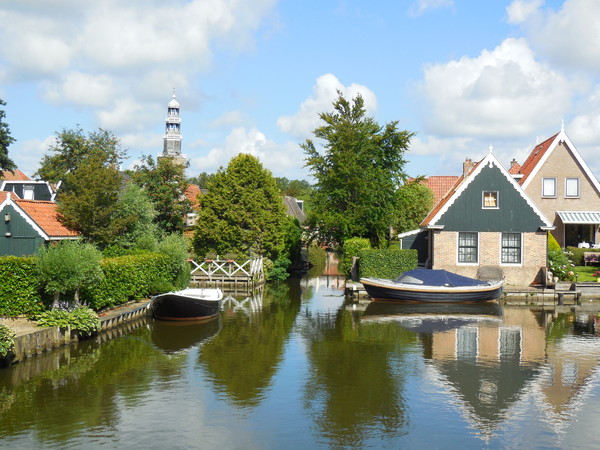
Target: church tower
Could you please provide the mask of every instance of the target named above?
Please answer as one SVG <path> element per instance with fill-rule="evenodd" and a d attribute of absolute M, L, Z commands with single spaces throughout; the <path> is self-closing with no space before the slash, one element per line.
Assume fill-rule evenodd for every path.
<path fill-rule="evenodd" d="M 162 157 L 171 157 L 175 159 L 183 165 L 187 165 L 187 156 L 181 153 L 181 143 L 182 139 L 181 132 L 180 103 L 176 100 L 175 92 L 173 92 L 172 100 L 168 104 L 168 112 L 166 120 L 166 129 L 164 137 L 164 143 Z"/>

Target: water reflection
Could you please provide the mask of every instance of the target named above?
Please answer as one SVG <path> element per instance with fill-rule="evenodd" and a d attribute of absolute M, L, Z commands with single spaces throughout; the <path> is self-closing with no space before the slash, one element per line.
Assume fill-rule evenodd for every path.
<path fill-rule="evenodd" d="M 221 318 L 218 316 L 207 321 L 189 322 L 153 320 L 150 324 L 152 343 L 159 349 L 167 354 L 176 353 L 186 350 L 194 346 L 198 346 L 217 335 L 221 328 Z"/>

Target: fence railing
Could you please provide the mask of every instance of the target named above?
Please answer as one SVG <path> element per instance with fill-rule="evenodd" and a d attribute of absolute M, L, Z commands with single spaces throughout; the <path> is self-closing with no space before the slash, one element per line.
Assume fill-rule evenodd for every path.
<path fill-rule="evenodd" d="M 189 260 L 192 267 L 191 272 L 192 282 L 208 284 L 228 284 L 247 283 L 251 285 L 262 284 L 264 281 L 263 257 L 252 258 L 244 261 L 222 259 L 218 258 L 211 260 L 207 259 L 199 262 L 194 260 Z"/>

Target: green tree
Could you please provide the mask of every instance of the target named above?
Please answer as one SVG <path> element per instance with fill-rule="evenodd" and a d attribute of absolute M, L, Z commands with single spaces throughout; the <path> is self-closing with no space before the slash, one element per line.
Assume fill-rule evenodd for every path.
<path fill-rule="evenodd" d="M 74 292 L 74 304 L 79 305 L 79 292 L 82 287 L 89 286 L 103 279 L 103 273 L 100 266 L 101 254 L 93 245 L 76 241 L 63 241 L 56 245 L 48 247 L 43 246 L 39 249 L 36 259 L 36 268 L 39 280 L 46 292 L 53 294 L 53 308 L 57 308 L 59 304 L 60 294 Z"/>
<path fill-rule="evenodd" d="M 56 183 L 66 178 L 67 174 L 77 169 L 79 165 L 88 159 L 102 160 L 106 166 L 118 167 L 122 162 L 127 152 L 121 148 L 120 141 L 109 131 L 101 129 L 87 134 L 87 137 L 80 127 L 73 130 L 64 129 L 56 134 L 55 143 L 50 146 L 49 151 L 54 154 L 45 154 L 40 163 L 40 167 L 35 175 L 48 182 Z"/>
<path fill-rule="evenodd" d="M 132 176 L 134 181 L 143 188 L 152 202 L 157 213 L 155 220 L 161 230 L 167 233 L 183 232 L 185 225 L 185 217 L 191 210 L 191 206 L 184 194 L 189 184 L 185 176 L 185 167 L 168 157 L 159 157 L 156 161 L 150 156 L 143 156 L 141 165 L 136 165 Z"/>
<path fill-rule="evenodd" d="M 0 109 L 0 171 L 4 170 L 13 171 L 16 169 L 16 165 L 8 156 L 8 148 L 15 140 L 10 134 L 10 130 L 8 124 L 4 122 L 5 116 L 5 111 L 2 109 Z M 0 98 L 0 107 L 3 107 L 7 104 Z"/>
<path fill-rule="evenodd" d="M 120 193 L 123 182 L 121 174 L 115 167 L 106 165 L 102 155 L 96 154 L 81 163 L 72 171 L 66 175 L 65 184 L 65 189 L 60 191 L 57 199 L 58 203 L 59 220 L 67 227 L 78 232 L 85 238 L 103 248 L 114 242 L 120 234 L 126 231 L 128 227 L 132 225 L 137 217 L 133 216 L 122 217 L 118 215 Z"/>
<path fill-rule="evenodd" d="M 396 219 L 394 227 L 396 232 L 400 233 L 417 229 L 432 207 L 434 198 L 433 193 L 428 187 L 422 184 L 422 177 L 410 180 L 400 187 L 397 192 L 399 198 L 399 202 L 396 214 Z"/>
<path fill-rule="evenodd" d="M 218 171 L 208 186 L 208 193 L 200 197 L 200 209 L 194 237 L 194 247 L 198 255 L 204 255 L 208 252 L 213 251 L 222 254 L 230 252 L 261 254 L 275 261 L 284 247 L 284 227 L 286 216 L 282 198 L 270 171 L 264 168 L 256 157 L 246 154 L 239 154 L 230 161 L 226 169 Z"/>
<path fill-rule="evenodd" d="M 359 95 L 350 102 L 338 91 L 339 98 L 333 102 L 334 112 L 319 114 L 325 124 L 314 130 L 314 137 L 323 142 L 324 147 L 321 152 L 309 138 L 301 146 L 307 155 L 306 164 L 316 181 L 311 201 L 312 223 L 319 231 L 321 239 L 341 243 L 351 237 L 368 237 L 374 246 L 379 246 L 386 238 L 398 207 L 397 189 L 406 177 L 404 173 L 405 160 L 403 156 L 409 145 L 413 133 L 397 130 L 397 122 L 392 122 L 382 127 L 372 118 L 367 117 L 363 98 Z"/>
<path fill-rule="evenodd" d="M 214 173 L 201 172 L 197 177 L 195 177 L 189 178 L 188 181 L 190 184 L 194 184 L 198 185 L 201 189 L 206 189 L 209 182 L 212 177 L 214 177 Z"/>

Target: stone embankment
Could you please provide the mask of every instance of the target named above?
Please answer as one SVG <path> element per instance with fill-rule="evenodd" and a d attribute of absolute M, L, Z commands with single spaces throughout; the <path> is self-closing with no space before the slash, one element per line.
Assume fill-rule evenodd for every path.
<path fill-rule="evenodd" d="M 38 327 L 34 321 L 22 318 L 0 318 L 0 323 L 4 324 L 15 332 L 15 347 L 12 356 L 0 361 L 0 366 L 15 363 L 27 358 L 44 352 L 60 346 L 66 345 L 79 340 L 77 333 L 70 330 L 57 327 Z M 99 336 L 119 325 L 136 320 L 148 314 L 147 306 L 150 301 L 131 302 L 104 312 L 100 313 L 100 325 Z"/>

